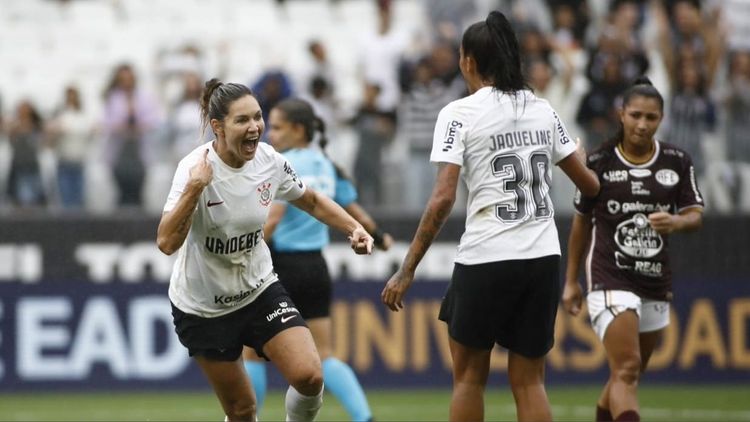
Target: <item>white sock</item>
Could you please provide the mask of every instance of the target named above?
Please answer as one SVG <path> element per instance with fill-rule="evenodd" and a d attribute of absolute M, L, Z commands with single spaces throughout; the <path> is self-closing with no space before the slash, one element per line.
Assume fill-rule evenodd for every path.
<path fill-rule="evenodd" d="M 301 394 L 293 387 L 290 385 L 286 393 L 285 404 L 287 414 L 286 419 L 287 422 L 300 422 L 313 421 L 317 415 L 319 410 L 322 405 L 322 400 L 324 388 L 315 396 L 306 396 Z"/>

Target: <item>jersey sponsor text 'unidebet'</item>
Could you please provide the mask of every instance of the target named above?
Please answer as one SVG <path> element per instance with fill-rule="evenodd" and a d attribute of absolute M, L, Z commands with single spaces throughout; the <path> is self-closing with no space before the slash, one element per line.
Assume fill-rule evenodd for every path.
<path fill-rule="evenodd" d="M 197 205 L 190 230 L 184 243 L 178 252 L 169 287 L 169 299 L 183 312 L 209 317 L 224 315 L 251 302 L 270 284 L 278 280 L 273 270 L 269 250 L 263 238 L 263 225 L 267 218 L 272 199 L 295 200 L 304 193 L 305 185 L 284 157 L 267 144 L 260 143 L 254 158 L 239 168 L 233 168 L 224 163 L 214 150 L 210 142 L 195 149 L 179 163 L 164 211 L 171 211 L 177 203 L 189 178 L 189 170 L 202 159 L 205 151 L 209 151 L 207 158 L 213 169 L 213 179 L 203 191 Z"/>

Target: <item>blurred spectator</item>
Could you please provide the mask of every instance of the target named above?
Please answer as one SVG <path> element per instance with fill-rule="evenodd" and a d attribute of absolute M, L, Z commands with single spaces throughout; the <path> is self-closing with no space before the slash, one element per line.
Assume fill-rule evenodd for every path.
<path fill-rule="evenodd" d="M 750 50 L 750 3 L 746 0 L 723 0 L 721 3 L 721 24 L 719 28 L 723 37 L 722 39 L 728 48 L 734 51 L 746 51 Z"/>
<path fill-rule="evenodd" d="M 110 118 L 105 119 L 102 142 L 94 145 L 105 153 L 105 161 L 89 146 L 84 182 L 88 209 L 110 210 L 116 198 L 102 198 L 103 187 L 116 184 L 107 177 L 115 174 L 125 203 L 140 203 L 149 210 L 149 192 L 161 192 L 158 163 L 174 165 L 173 157 L 161 161 L 160 148 L 170 146 L 179 157 L 197 141 L 194 97 L 193 77 L 203 80 L 207 72 L 228 72 L 226 52 L 241 49 L 265 63 L 298 63 L 286 57 L 297 54 L 309 60 L 295 69 L 280 67 L 270 70 L 253 86 L 266 112 L 280 99 L 294 92 L 309 100 L 327 124 L 332 144 L 328 151 L 353 174 L 357 151 L 357 129 L 362 134 L 360 155 L 377 150 L 380 167 L 368 176 L 370 185 L 381 185 L 382 206 L 398 208 L 402 197 L 418 198 L 406 192 L 396 167 L 406 170 L 407 156 L 419 154 L 413 148 L 421 134 L 411 126 L 439 102 L 465 89 L 455 57 L 464 22 L 497 8 L 511 16 L 523 49 L 526 73 L 537 94 L 551 102 L 572 134 L 580 122 L 582 137 L 592 147 L 609 136 L 620 90 L 637 76 L 647 73 L 665 92 L 665 118 L 659 138 L 675 136 L 687 143 L 687 137 L 667 132 L 680 115 L 683 120 L 702 101 L 712 102 L 707 93 L 714 93 L 717 121 L 723 125 L 711 133 L 705 119 L 690 123 L 707 125 L 703 134 L 688 133 L 709 148 L 692 154 L 705 175 L 704 194 L 725 198 L 710 198 L 708 212 L 750 208 L 750 164 L 749 120 L 742 71 L 750 46 L 750 8 L 747 0 L 596 0 L 367 0 L 326 2 L 343 13 L 332 13 L 338 19 L 359 19 L 372 10 L 360 24 L 366 34 L 359 40 L 345 40 L 352 22 L 320 29 L 302 49 L 265 49 L 266 40 L 310 38 L 305 28 L 289 28 L 267 21 L 269 32 L 250 45 L 229 28 L 220 28 L 197 44 L 182 14 L 153 14 L 153 27 L 170 28 L 166 34 L 137 34 L 146 28 L 131 18 L 118 21 L 124 32 L 140 36 L 133 39 L 104 31 L 94 40 L 84 36 L 78 16 L 106 16 L 100 12 L 112 6 L 126 14 L 134 10 L 121 0 L 104 7 L 93 7 L 96 2 L 61 1 L 55 13 L 41 19 L 57 20 L 72 28 L 53 40 L 40 31 L 39 38 L 8 46 L 43 45 L 43 50 L 5 54 L 0 79 L 12 81 L 15 74 L 24 79 L 2 87 L 5 98 L 30 98 L 42 112 L 58 105 L 50 100 L 48 86 L 77 79 L 87 113 L 136 117 L 137 124 L 117 124 Z M 57 191 L 64 206 L 81 201 L 66 186 L 79 186 L 74 149 L 87 147 L 63 139 L 62 126 L 82 124 L 72 106 L 57 111 L 49 125 L 59 159 L 58 186 L 47 186 L 45 170 L 53 160 L 52 148 L 37 149 L 44 196 L 48 205 L 55 205 Z M 88 96 L 97 85 L 97 77 L 114 57 L 128 57 L 151 72 L 139 77 L 138 89 L 112 89 L 104 111 L 93 108 L 96 104 Z M 0 136 L 0 195 L 10 191 L 11 145 Z M 377 138 L 390 130 L 365 130 L 389 126 L 364 124 L 373 116 L 394 116 L 398 107 L 399 122 L 394 140 Z M 698 101 L 678 85 L 696 69 L 706 93 Z M 425 30 L 419 21 L 400 26 L 394 13 L 424 10 L 423 22 L 433 25 Z M 362 103 L 363 84 L 380 87 L 374 105 Z M 169 137 L 163 136 L 161 109 L 169 109 Z M 427 65 L 433 76 L 428 84 L 413 77 Z M 430 39 L 417 39 L 405 31 L 406 27 L 435 35 Z M 48 79 L 36 70 L 47 66 L 57 71 Z M 153 96 L 142 92 L 143 82 L 154 82 Z M 149 42 L 171 32 L 175 34 L 168 42 Z M 13 119 L 8 112 L 5 123 L 6 139 Z M 247 75 L 248 69 L 240 65 L 231 72 Z M 17 24 L 9 35 L 27 33 Z M 552 192 L 565 197 L 567 190 L 555 187 Z M 344 126 L 357 114 L 357 126 Z M 415 64 L 424 55 L 429 56 L 425 63 Z M 680 68 L 682 63 L 692 63 L 687 70 Z M 373 139 L 381 139 L 377 145 L 367 145 Z M 690 125 L 676 124 L 688 132 Z M 659 43 L 648 42 L 657 34 Z M 569 201 L 555 208 L 562 211 Z M 164 202 L 154 196 L 153 204 Z"/>
<path fill-rule="evenodd" d="M 104 153 L 106 162 L 110 167 L 119 191 L 119 205 L 140 206 L 143 186 L 147 170 L 156 149 L 160 134 L 159 130 L 163 119 L 162 112 L 154 96 L 138 87 L 135 72 L 129 64 L 120 64 L 115 70 L 105 93 L 105 105 L 103 127 L 105 138 Z"/>
<path fill-rule="evenodd" d="M 205 61 L 201 50 L 195 45 L 188 43 L 174 50 L 164 49 L 157 53 L 157 76 L 160 84 L 158 84 L 160 97 L 165 104 L 175 104 L 180 101 L 183 91 L 183 86 L 184 78 L 189 74 L 197 75 L 200 80 L 205 73 L 206 69 Z"/>
<path fill-rule="evenodd" d="M 596 78 L 598 56 L 606 54 L 619 54 L 623 67 L 622 71 L 625 81 L 631 81 L 646 73 L 649 68 L 649 62 L 638 26 L 641 20 L 639 2 L 635 0 L 618 0 L 613 3 L 607 21 L 602 29 L 598 46 L 588 70 L 590 78 Z"/>
<path fill-rule="evenodd" d="M 691 60 L 680 64 L 677 68 L 678 73 L 670 104 L 670 109 L 663 124 L 667 141 L 683 149 L 692 157 L 696 172 L 698 176 L 703 176 L 706 169 L 705 156 L 703 152 L 703 144 L 707 133 L 714 131 L 716 123 L 716 114 L 714 105 L 708 95 L 706 76 L 700 70 L 698 64 Z M 708 147 L 716 148 L 712 144 Z"/>
<path fill-rule="evenodd" d="M 472 19 L 477 15 L 477 9 L 475 0 L 422 0 L 424 8 L 427 12 L 433 34 L 432 38 L 434 42 L 446 42 L 455 43 L 459 42 L 464 30 L 467 20 Z"/>
<path fill-rule="evenodd" d="M 587 28 L 589 20 L 589 14 L 586 1 L 580 0 L 548 0 L 552 11 L 554 29 L 552 35 L 553 43 L 565 48 L 580 48 L 583 44 L 583 38 Z"/>
<path fill-rule="evenodd" d="M 310 94 L 301 96 L 311 104 L 316 115 L 320 117 L 324 122 L 328 131 L 334 136 L 339 123 L 338 107 L 331 88 L 327 79 L 321 76 L 316 76 L 310 82 L 308 90 Z"/>
<path fill-rule="evenodd" d="M 313 39 L 307 44 L 307 49 L 309 60 L 308 64 L 304 70 L 297 76 L 298 87 L 302 89 L 301 95 L 309 96 L 313 96 L 313 81 L 317 80 L 316 84 L 318 88 L 326 85 L 326 92 L 332 94 L 335 89 L 334 85 L 336 80 L 335 70 L 329 59 L 328 52 L 321 40 Z"/>
<path fill-rule="evenodd" d="M 329 59 L 327 49 L 320 40 L 311 40 L 307 45 L 310 59 L 309 67 L 298 76 L 299 86 L 302 91 L 299 96 L 311 104 L 315 112 L 324 122 L 331 139 L 336 143 L 338 138 L 337 133 L 344 118 L 341 114 L 342 112 L 339 108 L 339 103 L 336 97 L 336 71 L 341 69 L 335 69 Z"/>
<path fill-rule="evenodd" d="M 723 185 L 727 190 L 728 198 L 716 198 L 721 200 L 718 206 L 726 211 L 739 211 L 745 213 L 750 213 L 750 50 L 735 51 L 730 54 L 728 85 L 722 97 L 725 108 L 726 120 L 724 131 L 729 160 L 729 166 L 723 168 Z"/>
<path fill-rule="evenodd" d="M 65 208 L 79 208 L 83 206 L 84 200 L 84 167 L 91 150 L 92 132 L 94 127 L 94 123 L 89 113 L 85 113 L 78 88 L 73 86 L 68 86 L 65 90 L 64 102 L 48 125 L 48 131 L 58 159 L 57 172 L 57 179 L 61 205 Z"/>
<path fill-rule="evenodd" d="M 13 119 L 8 122 L 9 138 L 12 156 L 10 165 L 9 186 L 9 197 L 14 204 L 21 207 L 38 206 L 46 204 L 47 197 L 45 193 L 39 157 L 43 147 L 44 137 L 44 123 L 42 117 L 30 101 L 21 101 L 17 106 Z"/>
<path fill-rule="evenodd" d="M 175 164 L 205 140 L 213 137 L 209 130 L 202 133 L 200 106 L 199 102 L 202 91 L 202 81 L 199 75 L 195 73 L 186 73 L 182 79 L 183 85 L 181 97 L 170 113 L 168 119 L 168 136 L 171 142 L 171 157 Z"/>
<path fill-rule="evenodd" d="M 268 116 L 271 110 L 276 104 L 282 100 L 292 96 L 293 92 L 292 85 L 289 77 L 283 69 L 273 69 L 265 72 L 260 77 L 251 87 L 261 107 L 264 122 L 268 122 Z M 267 142 L 267 131 L 262 134 L 261 141 Z"/>
<path fill-rule="evenodd" d="M 524 61 L 541 60 L 548 61 L 551 53 L 551 47 L 546 36 L 538 29 L 532 26 L 530 26 L 519 30 L 517 32 Z"/>
<path fill-rule="evenodd" d="M 690 60 L 700 64 L 699 71 L 709 87 L 713 83 L 723 49 L 718 27 L 718 14 L 703 14 L 701 10 L 701 2 L 697 0 L 676 0 L 667 6 L 667 11 L 658 6 L 651 9 L 659 26 L 660 50 L 666 69 L 672 80 L 672 85 L 675 86 L 675 79 L 678 75 L 678 64 Z"/>
<path fill-rule="evenodd" d="M 398 110 L 399 134 L 398 140 L 408 143 L 408 159 L 404 160 L 406 178 L 401 185 L 403 204 L 411 210 L 422 210 L 429 197 L 436 173 L 436 168 L 430 161 L 435 123 L 440 110 L 450 102 L 464 96 L 466 89 L 465 84 L 458 68 L 457 48 L 446 42 L 441 42 L 434 46 L 428 55 L 419 60 L 411 70 L 411 75 Z"/>
<path fill-rule="evenodd" d="M 485 10 L 480 10 L 479 16 L 494 9 L 500 11 L 508 16 L 514 26 L 519 26 L 539 28 L 543 32 L 547 34 L 552 32 L 553 28 L 553 21 L 551 11 L 549 6 L 547 0 L 495 0 L 489 2 L 490 7 Z"/>
<path fill-rule="evenodd" d="M 586 68 L 586 75 L 594 86 L 602 83 L 606 77 L 605 73 L 613 58 L 618 62 L 620 68 L 618 72 L 623 80 L 627 81 L 631 81 L 642 75 L 648 70 L 649 62 L 644 52 L 638 48 L 638 44 L 629 44 L 628 38 L 621 38 L 618 32 L 610 27 L 605 27 L 599 38 L 597 46 L 590 53 L 589 63 Z"/>
<path fill-rule="evenodd" d="M 356 155 L 354 169 L 354 176 L 360 196 L 363 205 L 376 206 L 382 205 L 383 193 L 381 180 L 382 176 L 382 150 L 392 140 L 395 129 L 395 113 L 384 112 L 378 109 L 378 101 L 381 91 L 378 85 L 367 82 L 364 86 L 364 97 L 363 102 L 353 120 L 354 126 L 359 136 L 359 147 Z"/>
<path fill-rule="evenodd" d="M 617 126 L 618 121 L 616 106 L 616 100 L 626 87 L 627 83 L 622 74 L 621 56 L 612 54 L 607 54 L 600 57 L 601 79 L 592 79 L 590 88 L 581 101 L 576 120 L 585 134 L 585 139 L 589 148 L 593 148 L 610 137 L 610 129 Z"/>
<path fill-rule="evenodd" d="M 2 111 L 3 109 L 2 96 L 0 96 L 0 208 L 7 206 L 7 196 L 9 188 L 9 184 L 8 183 L 12 151 L 7 138 L 6 126 L 4 120 Z"/>
<path fill-rule="evenodd" d="M 398 71 L 409 41 L 407 36 L 392 25 L 393 18 L 391 2 L 386 0 L 379 0 L 377 9 L 378 17 L 378 24 L 376 32 L 365 36 L 360 48 L 360 65 L 365 83 L 379 86 L 379 92 L 375 105 L 376 110 L 386 113 L 393 113 L 398 106 L 400 92 Z"/>

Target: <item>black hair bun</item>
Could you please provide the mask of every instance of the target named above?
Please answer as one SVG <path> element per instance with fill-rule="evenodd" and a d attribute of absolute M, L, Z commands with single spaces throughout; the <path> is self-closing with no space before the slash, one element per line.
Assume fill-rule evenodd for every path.
<path fill-rule="evenodd" d="M 653 86 L 653 84 L 649 78 L 644 75 L 637 77 L 633 82 L 633 85 L 648 85 Z"/>

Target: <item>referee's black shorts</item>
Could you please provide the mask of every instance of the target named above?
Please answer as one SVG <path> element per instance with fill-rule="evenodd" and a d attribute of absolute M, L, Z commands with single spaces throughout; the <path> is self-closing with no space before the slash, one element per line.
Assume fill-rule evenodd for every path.
<path fill-rule="evenodd" d="M 332 280 L 325 260 L 320 250 L 300 252 L 280 252 L 271 250 L 274 270 L 305 320 L 330 316 L 330 310 L 332 298 Z"/>
<path fill-rule="evenodd" d="M 531 358 L 543 357 L 554 345 L 554 327 L 560 295 L 559 274 L 559 254 L 533 259 L 500 261 L 475 265 L 455 264 L 452 279 L 442 303 L 438 319 L 447 322 L 451 338 L 464 346 L 490 350 L 495 343 L 515 353 Z"/>

